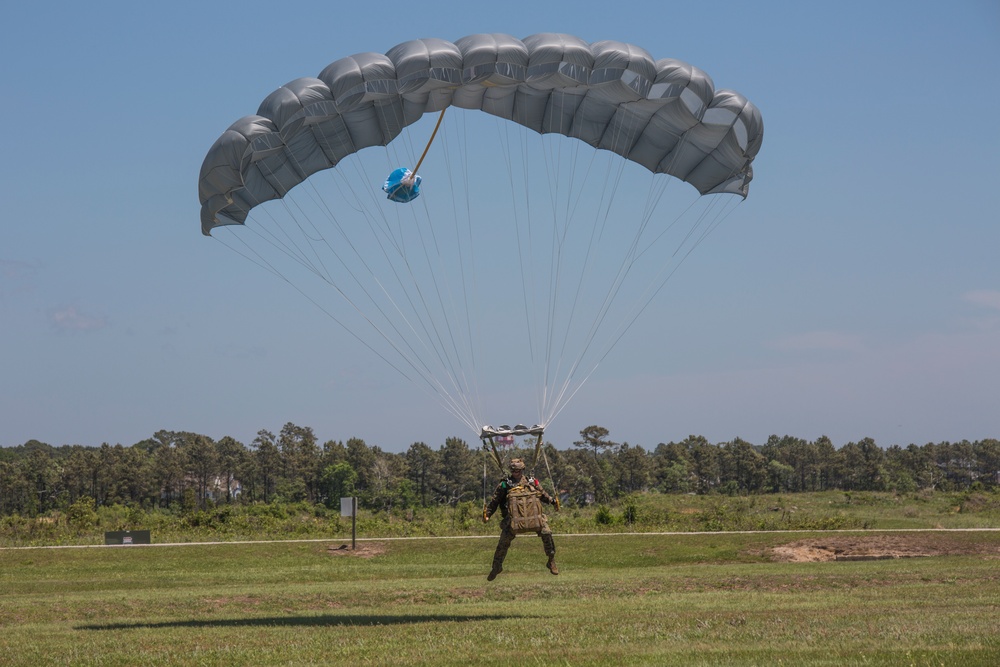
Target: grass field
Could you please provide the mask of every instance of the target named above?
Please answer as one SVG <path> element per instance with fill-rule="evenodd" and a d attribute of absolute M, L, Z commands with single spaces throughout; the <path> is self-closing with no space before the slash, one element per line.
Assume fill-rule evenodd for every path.
<path fill-rule="evenodd" d="M 357 552 L 338 548 L 344 540 L 275 543 L 0 550 L 0 665 L 162 665 L 496 665 L 512 663 L 534 665 L 1000 665 L 1000 531 L 815 533 L 556 535 L 561 575 L 548 574 L 538 538 L 521 536 L 512 547 L 503 574 L 493 583 L 485 581 L 496 537 L 359 540 Z M 889 546 L 909 558 L 809 561 L 808 555 L 865 548 Z M 781 562 L 781 546 L 804 555 L 806 562 Z"/>

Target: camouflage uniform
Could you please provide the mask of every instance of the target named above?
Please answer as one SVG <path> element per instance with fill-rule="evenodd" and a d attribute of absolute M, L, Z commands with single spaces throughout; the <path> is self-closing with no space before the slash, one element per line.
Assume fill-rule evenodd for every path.
<path fill-rule="evenodd" d="M 484 522 L 489 520 L 499 507 L 502 517 L 500 538 L 494 555 L 492 569 L 487 580 L 492 581 L 503 570 L 502 565 L 510 545 L 517 535 L 511 527 L 511 519 L 508 501 L 508 492 L 519 485 L 534 490 L 542 503 L 553 505 L 559 510 L 559 501 L 548 494 L 534 477 L 515 474 L 524 470 L 524 463 L 519 459 L 512 459 L 511 464 L 512 474 L 503 480 L 497 487 L 489 504 L 484 508 L 483 517 Z M 541 514 L 541 527 L 535 532 L 542 540 L 544 551 L 548 557 L 547 566 L 553 575 L 559 573 L 554 560 L 555 548 L 551 530 L 548 526 L 545 515 Z"/>

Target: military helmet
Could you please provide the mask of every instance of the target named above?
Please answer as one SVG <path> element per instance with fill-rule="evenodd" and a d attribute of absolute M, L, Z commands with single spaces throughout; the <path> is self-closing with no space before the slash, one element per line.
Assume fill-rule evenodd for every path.
<path fill-rule="evenodd" d="M 511 471 L 522 471 L 526 468 L 524 461 L 519 458 L 512 458 L 509 465 Z"/>

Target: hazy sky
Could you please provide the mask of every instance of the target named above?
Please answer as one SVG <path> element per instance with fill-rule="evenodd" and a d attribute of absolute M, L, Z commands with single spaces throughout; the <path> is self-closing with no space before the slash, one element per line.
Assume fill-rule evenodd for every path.
<path fill-rule="evenodd" d="M 831 438 L 837 446 L 869 436 L 884 445 L 1000 437 L 1000 129 L 1000 6 L 994 0 L 943 2 L 514 2 L 485 5 L 466 2 L 325 2 L 17 3 L 0 12 L 0 119 L 5 127 L 0 176 L 0 445 L 135 443 L 164 428 L 250 441 L 260 428 L 277 432 L 287 421 L 313 428 L 320 440 L 360 437 L 389 451 L 403 451 L 415 440 L 437 446 L 454 434 L 475 444 L 475 435 L 297 295 L 200 232 L 197 178 L 206 150 L 235 119 L 254 112 L 265 95 L 292 78 L 313 76 L 337 58 L 365 51 L 383 52 L 408 39 L 500 32 L 522 37 L 541 32 L 566 32 L 590 41 L 613 39 L 641 45 L 656 58 L 681 58 L 709 72 L 718 88 L 738 89 L 761 109 L 766 130 L 749 197 L 695 252 L 547 433 L 557 448 L 569 447 L 585 425 L 605 425 L 613 440 L 649 446 L 699 433 L 715 443 L 739 437 L 761 445 L 770 434 Z M 494 422 L 530 421 L 534 416 L 498 415 Z"/>

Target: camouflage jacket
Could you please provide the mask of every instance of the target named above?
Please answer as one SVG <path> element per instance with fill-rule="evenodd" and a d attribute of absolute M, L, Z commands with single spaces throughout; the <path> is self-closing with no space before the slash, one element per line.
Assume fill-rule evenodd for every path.
<path fill-rule="evenodd" d="M 507 500 L 508 491 L 518 485 L 511 477 L 507 477 L 498 485 L 486 509 L 486 516 L 489 517 L 493 515 L 499 507 L 503 521 L 509 520 L 509 512 Z M 529 487 L 537 491 L 542 503 L 554 505 L 555 501 L 541 486 L 538 480 L 531 476 L 522 475 L 520 485 Z"/>

